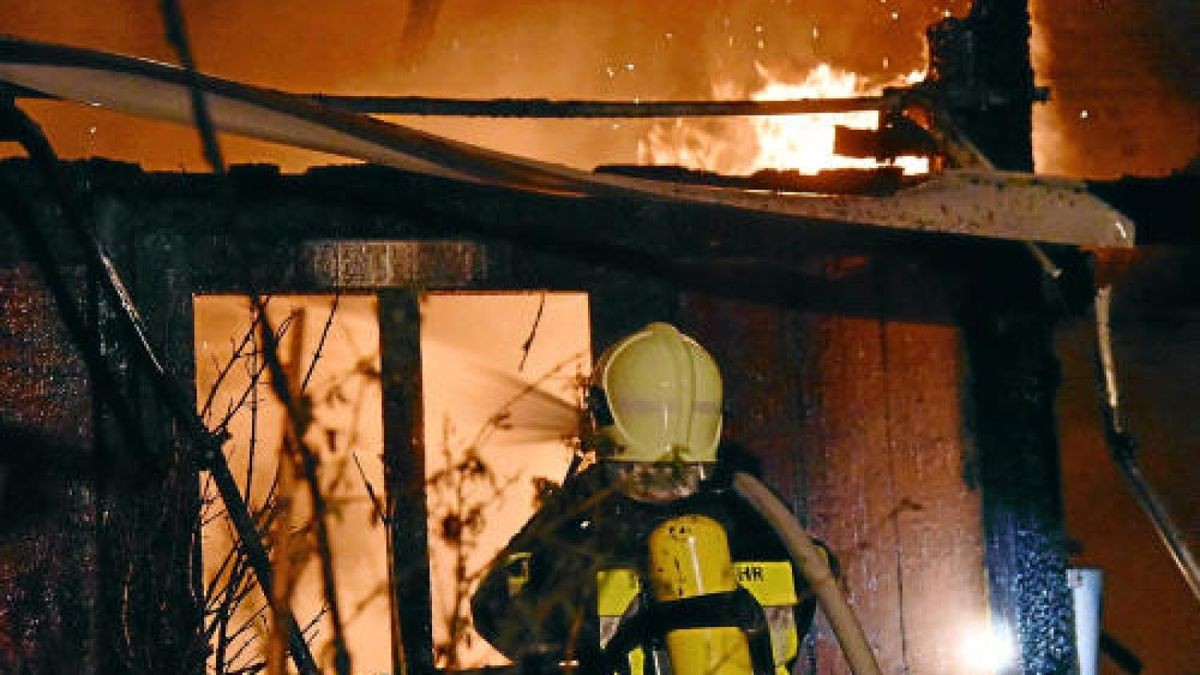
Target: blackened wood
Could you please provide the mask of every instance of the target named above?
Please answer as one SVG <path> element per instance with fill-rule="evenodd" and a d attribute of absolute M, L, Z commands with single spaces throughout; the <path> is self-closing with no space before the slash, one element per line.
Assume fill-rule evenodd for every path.
<path fill-rule="evenodd" d="M 1032 142 L 1032 104 L 1039 95 L 1035 90 L 1029 49 L 1030 23 L 1027 0 L 976 0 L 965 20 L 949 17 L 927 30 L 930 48 L 930 67 L 941 93 L 939 101 L 969 138 L 996 168 L 1031 171 L 1033 167 Z"/>
<path fill-rule="evenodd" d="M 885 109 L 900 104 L 904 98 L 904 90 L 892 90 L 881 96 L 752 101 L 645 101 L 639 102 L 579 100 L 521 99 L 460 99 L 406 96 L 365 96 L 308 94 L 317 101 L 343 110 L 375 114 L 395 114 L 433 116 L 544 118 L 558 119 L 579 118 L 663 118 L 835 113 Z M 18 88 L 15 93 L 24 97 L 28 89 Z"/>
<path fill-rule="evenodd" d="M 966 307 L 963 321 L 970 372 L 971 431 L 979 451 L 979 473 L 982 488 L 989 592 L 993 622 L 1012 634 L 1020 647 L 1016 666 L 1003 672 L 1070 673 L 1075 660 L 1071 598 L 1066 582 L 1066 548 L 1064 539 L 1059 462 L 1054 404 L 1060 376 L 1052 342 L 1054 315 L 1042 295 L 1040 271 L 1024 250 L 1013 249 L 976 262 L 970 278 L 970 304 Z"/>
<path fill-rule="evenodd" d="M 1200 244 L 1200 217 L 1196 212 L 1197 196 L 1200 192 L 1200 168 L 1185 172 L 1179 172 L 1168 176 L 1151 178 L 1126 176 L 1113 181 L 1088 181 L 1089 190 L 1131 218 L 1137 224 L 1137 241 L 1140 246 L 1164 244 L 1195 245 Z"/>
<path fill-rule="evenodd" d="M 900 257 L 881 260 L 877 277 L 883 304 L 882 342 L 885 377 L 887 430 L 886 467 L 896 503 L 888 519 L 897 539 L 897 573 L 906 668 L 913 673 L 955 672 L 962 664 L 962 635 L 986 630 L 988 619 L 980 496 L 974 470 L 974 451 L 965 435 L 962 388 L 966 371 L 961 328 L 949 322 L 923 323 L 885 318 L 892 314 L 908 316 L 905 306 L 923 306 L 928 314 L 950 314 L 956 306 L 955 277 L 939 273 L 926 265 Z"/>
<path fill-rule="evenodd" d="M 963 433 L 960 380 L 964 371 L 960 330 L 948 317 L 959 303 L 949 276 L 921 259 L 888 256 L 827 259 L 823 267 L 826 276 L 852 278 L 860 306 L 874 305 L 874 317 L 804 310 L 790 334 L 789 364 L 781 361 L 776 368 L 797 378 L 795 410 L 800 414 L 804 500 L 802 515 L 814 534 L 827 542 L 841 562 L 843 582 L 885 672 L 946 672 L 957 667 L 959 644 L 946 636 L 986 624 L 987 597 L 984 576 L 979 496 L 970 483 L 970 451 Z M 800 667 L 805 673 L 845 673 L 845 663 L 827 626 L 820 621 L 810 648 L 816 658 Z M 905 319 L 915 313 L 940 320 L 916 322 Z M 785 422 L 771 419 L 766 427 L 781 427 Z M 787 407 L 774 407 L 775 414 L 787 414 Z"/>
<path fill-rule="evenodd" d="M 90 383 L 85 365 L 74 349 L 52 298 L 32 264 L 0 268 L 0 377 L 5 393 L 0 399 L 0 418 L 7 428 L 0 451 L 0 595 L 0 671 L 7 673 L 95 672 L 95 644 L 92 628 L 92 612 L 95 605 L 95 501 L 91 477 L 91 430 Z M 82 280 L 81 269 L 63 269 L 64 277 L 74 284 Z"/>
<path fill-rule="evenodd" d="M 1042 293 L 1043 273 L 1032 261 L 1027 251 L 1001 244 L 988 255 L 975 259 L 967 273 L 968 295 L 963 322 L 971 379 L 968 395 L 973 414 L 972 430 L 979 451 L 990 607 L 994 624 L 1013 633 L 1018 645 L 1017 663 L 1001 672 L 1066 673 L 1075 667 L 1071 597 L 1067 585 L 1054 398 L 1059 376 L 1051 339 L 1054 318 Z M 1033 78 L 1029 48 L 1030 24 L 1027 0 L 977 0 L 967 18 L 972 44 L 967 76 L 977 90 L 997 94 L 998 104 L 987 106 L 963 106 L 951 111 L 963 129 L 998 169 L 1032 170 Z"/>
<path fill-rule="evenodd" d="M 799 312 L 793 308 L 721 298 L 699 293 L 681 294 L 680 329 L 703 344 L 716 358 L 722 374 L 725 402 L 724 433 L 732 449 L 749 456 L 728 458 L 749 462 L 748 469 L 781 495 L 795 513 L 803 514 L 805 510 L 804 450 L 800 388 L 803 344 L 799 332 Z"/>
<path fill-rule="evenodd" d="M 426 503 L 421 370 L 419 298 L 412 290 L 391 290 L 379 293 L 379 301 L 384 427 L 384 461 L 389 539 L 393 659 L 397 673 L 417 674 L 433 672 L 432 610 L 428 540 L 428 515 Z"/>
<path fill-rule="evenodd" d="M 144 427 L 154 446 L 167 458 L 167 472 L 161 483 L 135 492 L 131 521 L 147 533 L 140 543 L 130 542 L 120 554 L 130 561 L 131 570 L 142 578 L 154 579 L 130 597 L 131 640 L 153 658 L 159 669 L 183 673 L 203 673 L 208 646 L 202 631 L 204 580 L 200 546 L 201 499 L 199 466 L 190 453 L 194 441 L 176 421 L 175 413 L 160 403 L 154 385 L 146 380 L 157 375 L 141 367 L 137 374 L 139 385 L 133 393 L 139 398 Z M 176 383 L 194 383 L 195 369 L 192 296 L 193 272 L 187 256 L 188 246 L 172 220 L 157 220 L 123 200 L 110 197 L 96 202 L 97 221 L 109 224 L 100 231 L 123 229 L 127 251 L 120 269 L 146 324 L 148 340 Z M 190 410 L 195 410 L 194 387 L 179 386 Z"/>
<path fill-rule="evenodd" d="M 822 265 L 825 276 L 849 278 L 862 303 L 875 306 L 873 317 L 815 313 L 805 316 L 803 339 L 804 369 L 800 385 L 804 417 L 807 524 L 813 533 L 828 544 L 840 564 L 840 581 L 884 672 L 905 672 L 902 592 L 898 573 L 901 548 L 892 517 L 899 504 L 892 481 L 887 451 L 889 445 L 887 372 L 877 272 L 866 258 L 831 258 Z M 833 633 L 823 618 L 818 621 L 812 648 L 816 659 L 808 673 L 841 674 L 848 672 Z"/>

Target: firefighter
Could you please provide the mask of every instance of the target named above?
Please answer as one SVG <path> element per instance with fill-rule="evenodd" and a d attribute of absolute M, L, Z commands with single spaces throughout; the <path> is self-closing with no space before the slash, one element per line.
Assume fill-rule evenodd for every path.
<path fill-rule="evenodd" d="M 485 638 L 527 672 L 734 674 L 772 675 L 789 672 L 816 605 L 789 560 L 788 551 L 763 518 L 730 490 L 723 445 L 718 463 L 722 424 L 722 382 L 715 360 L 702 346 L 670 325 L 655 323 L 609 347 L 595 366 L 588 398 L 596 463 L 566 478 L 562 487 L 546 497 L 541 508 L 493 562 L 472 600 L 474 625 Z"/>

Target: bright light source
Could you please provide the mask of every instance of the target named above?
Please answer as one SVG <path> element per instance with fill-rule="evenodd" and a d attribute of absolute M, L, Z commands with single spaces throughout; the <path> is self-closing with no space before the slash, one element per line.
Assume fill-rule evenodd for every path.
<path fill-rule="evenodd" d="M 984 625 L 969 631 L 963 636 L 959 652 L 960 660 L 970 673 L 993 673 L 1011 666 L 1016 655 L 1012 637 L 1009 631 L 999 627 L 991 628 Z"/>

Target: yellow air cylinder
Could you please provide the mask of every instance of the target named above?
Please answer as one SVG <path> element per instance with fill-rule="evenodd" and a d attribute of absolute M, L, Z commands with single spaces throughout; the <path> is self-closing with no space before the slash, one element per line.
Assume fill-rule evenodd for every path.
<path fill-rule="evenodd" d="M 659 525 L 649 536 L 649 577 L 654 597 L 659 601 L 671 601 L 702 595 L 732 591 L 737 587 L 736 573 L 731 557 L 726 532 L 718 522 L 706 516 L 690 514 L 670 519 Z M 753 671 L 747 638 L 739 628 L 730 627 L 680 629 L 669 632 L 665 638 L 673 675 L 748 675 Z"/>

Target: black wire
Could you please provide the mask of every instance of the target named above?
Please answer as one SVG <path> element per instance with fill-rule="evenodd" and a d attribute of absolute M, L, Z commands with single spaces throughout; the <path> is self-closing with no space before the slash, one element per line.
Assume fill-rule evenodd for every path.
<path fill-rule="evenodd" d="M 316 475 L 316 459 L 302 439 L 303 431 L 299 426 L 298 409 L 276 352 L 277 347 L 261 296 L 255 288 L 252 279 L 248 279 L 252 303 L 262 317 L 260 328 L 272 387 L 287 411 L 287 418 L 294 430 L 306 478 L 309 484 L 315 523 L 315 532 L 321 554 L 319 558 L 321 574 L 333 630 L 334 666 L 338 675 L 349 675 L 351 659 L 345 640 L 332 567 L 331 548 L 325 522 L 325 510 Z M 201 80 L 193 58 L 182 13 L 177 0 L 159 0 L 168 40 L 176 50 L 187 79 L 194 122 L 201 140 L 206 160 L 219 180 L 226 212 L 221 220 L 226 234 L 231 233 L 238 214 L 229 192 L 226 169 L 208 106 L 201 89 Z M 298 669 L 307 674 L 319 672 L 294 617 L 288 611 L 287 637 L 293 659 Z M 255 546 L 262 547 L 255 530 L 239 531 L 242 540 L 253 537 Z M 226 473 L 228 468 L 223 455 L 212 462 Z M 271 572 L 268 568 L 255 573 L 269 581 Z M 244 260 L 240 267 L 249 274 L 250 266 Z M 241 494 L 229 495 L 240 500 Z M 269 593 L 269 586 L 262 586 Z"/>
<path fill-rule="evenodd" d="M 160 6 L 168 40 L 177 53 L 186 77 L 193 115 L 193 121 L 199 133 L 205 158 L 216 175 L 224 176 L 226 172 L 224 160 L 219 145 L 216 140 L 215 130 L 200 85 L 200 80 L 191 50 L 182 13 L 177 0 L 160 0 Z"/>
<path fill-rule="evenodd" d="M 1139 675 L 1144 667 L 1140 658 L 1131 650 L 1110 634 L 1102 631 L 1100 635 L 1099 647 L 1100 651 L 1117 665 L 1131 675 Z"/>

